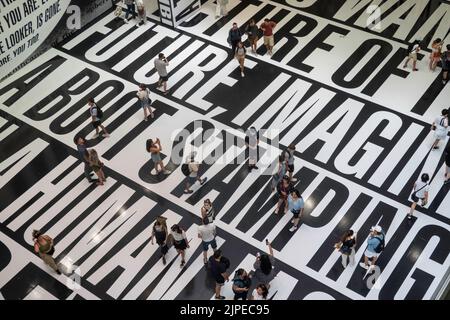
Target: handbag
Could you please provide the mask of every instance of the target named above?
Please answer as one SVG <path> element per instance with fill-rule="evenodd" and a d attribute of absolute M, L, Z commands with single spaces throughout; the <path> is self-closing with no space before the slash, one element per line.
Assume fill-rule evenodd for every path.
<path fill-rule="evenodd" d="M 121 16 L 122 12 L 122 7 L 119 5 L 122 3 L 119 3 L 116 7 L 115 11 L 114 12 L 114 16 L 119 17 Z"/>

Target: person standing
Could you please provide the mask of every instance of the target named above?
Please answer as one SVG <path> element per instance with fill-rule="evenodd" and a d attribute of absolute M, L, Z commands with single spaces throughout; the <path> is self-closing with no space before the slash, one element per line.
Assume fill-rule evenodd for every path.
<path fill-rule="evenodd" d="M 259 30 L 256 24 L 254 19 L 252 19 L 248 22 L 250 23 L 247 25 L 245 33 L 247 34 L 250 45 L 254 54 L 258 53 L 257 52 L 258 31 Z"/>
<path fill-rule="evenodd" d="M 416 68 L 417 62 L 417 58 L 418 60 L 417 54 L 421 51 L 420 44 L 416 42 L 412 47 L 408 48 L 408 56 L 403 67 L 403 68 L 407 68 L 407 66 L 410 60 L 414 61 L 413 62 L 413 71 L 418 71 L 417 66 Z"/>
<path fill-rule="evenodd" d="M 291 222 L 293 225 L 289 230 L 290 232 L 294 232 L 298 229 L 298 225 L 300 220 L 300 218 L 303 214 L 304 210 L 304 201 L 301 195 L 299 190 L 293 190 L 288 197 L 288 206 L 289 210 L 293 213 L 293 218 Z"/>
<path fill-rule="evenodd" d="M 241 42 L 242 33 L 238 27 L 237 23 L 233 23 L 232 27 L 229 31 L 229 33 L 227 41 L 231 47 L 231 54 L 233 58 L 236 54 L 236 49 L 238 45 L 239 42 Z"/>
<path fill-rule="evenodd" d="M 246 50 L 242 42 L 240 41 L 237 46 L 235 54 L 235 56 L 238 61 L 240 66 L 241 76 L 242 77 L 244 77 L 245 76 L 244 71 L 244 67 L 246 52 Z"/>
<path fill-rule="evenodd" d="M 278 158 L 278 165 L 277 172 L 272 176 L 272 180 L 271 185 L 272 192 L 274 192 L 284 176 L 285 176 L 287 169 L 287 163 L 284 157 L 284 153 L 282 153 Z"/>
<path fill-rule="evenodd" d="M 194 192 L 190 188 L 197 180 L 202 186 L 207 180 L 207 178 L 201 179 L 201 177 L 199 173 L 200 165 L 199 163 L 195 161 L 195 153 L 192 153 L 189 157 L 187 162 L 189 173 L 188 177 L 187 178 L 186 186 L 184 192 L 184 193 L 189 194 Z"/>
<path fill-rule="evenodd" d="M 162 172 L 167 175 L 171 173 L 171 171 L 167 170 L 164 165 L 160 155 L 160 153 L 162 149 L 161 143 L 159 138 L 156 138 L 155 142 L 151 139 L 147 140 L 147 151 L 151 153 L 151 159 L 154 164 L 154 167 L 157 174 L 161 173 Z M 158 165 L 160 168 L 160 170 L 158 170 Z"/>
<path fill-rule="evenodd" d="M 247 132 L 245 139 L 245 143 L 248 149 L 249 153 L 248 171 L 252 171 L 254 169 L 258 170 L 258 167 L 256 166 L 258 159 L 258 151 L 259 137 L 259 133 L 256 129 L 255 127 L 251 127 Z"/>
<path fill-rule="evenodd" d="M 428 183 L 430 179 L 429 174 L 425 173 L 421 175 L 421 179 L 417 181 L 414 185 L 413 192 L 411 196 L 412 204 L 410 210 L 408 214 L 408 219 L 411 220 L 413 216 L 414 211 L 420 200 L 421 202 L 421 206 L 425 206 L 427 204 L 428 200 L 429 185 Z"/>
<path fill-rule="evenodd" d="M 146 84 L 140 84 L 139 87 L 137 94 L 138 98 L 140 101 L 141 106 L 144 112 L 144 121 L 147 121 L 149 115 L 153 118 L 154 118 L 154 114 L 153 113 L 151 103 L 152 105 L 152 101 L 150 98 L 150 90 L 144 85 Z"/>
<path fill-rule="evenodd" d="M 263 284 L 259 284 L 254 290 L 252 294 L 252 296 L 250 300 L 267 300 L 267 297 L 269 292 L 267 287 Z"/>
<path fill-rule="evenodd" d="M 266 18 L 263 23 L 262 23 L 260 28 L 263 30 L 264 40 L 264 44 L 266 47 L 267 51 L 269 55 L 273 55 L 272 50 L 274 46 L 274 37 L 273 30 L 276 26 L 275 22 L 267 18 Z"/>
<path fill-rule="evenodd" d="M 169 64 L 168 60 L 163 53 L 160 53 L 156 59 L 154 60 L 154 64 L 155 68 L 157 71 L 160 78 L 159 79 L 157 87 L 159 88 L 163 87 L 164 92 L 163 90 L 165 96 L 168 92 L 167 90 L 167 86 L 168 76 L 167 67 Z"/>
<path fill-rule="evenodd" d="M 443 73 L 443 79 L 442 83 L 445 85 L 448 81 L 448 76 L 450 68 L 450 45 L 449 43 L 446 47 L 447 51 L 442 54 L 441 58 Z"/>
<path fill-rule="evenodd" d="M 42 234 L 40 230 L 32 230 L 32 236 L 34 243 L 34 250 L 48 266 L 52 268 L 59 276 L 61 273 L 53 257 L 52 257 L 55 251 L 54 243 L 52 238 L 47 235 Z"/>
<path fill-rule="evenodd" d="M 260 255 L 258 254 L 255 262 L 253 266 L 255 270 L 253 278 L 257 280 L 257 282 L 265 285 L 270 290 L 270 283 L 275 277 L 275 273 L 274 268 L 275 260 L 272 247 L 270 243 L 266 240 L 267 245 L 269 250 L 269 254 L 264 254 Z"/>
<path fill-rule="evenodd" d="M 171 227 L 171 235 L 173 239 L 174 243 L 174 246 L 178 253 L 181 257 L 181 261 L 180 266 L 182 269 L 185 265 L 185 250 L 190 247 L 189 246 L 185 231 L 178 225 L 176 224 Z"/>
<path fill-rule="evenodd" d="M 295 161 L 294 152 L 295 154 L 296 147 L 294 144 L 290 144 L 284 153 L 284 156 L 287 162 L 287 169 L 289 176 L 289 181 L 291 182 L 295 182 L 298 180 L 297 179 L 293 177 L 294 169 L 295 169 L 294 165 Z"/>
<path fill-rule="evenodd" d="M 251 280 L 247 273 L 244 269 L 241 268 L 236 271 L 233 279 L 233 283 L 232 290 L 235 295 L 234 296 L 234 300 L 240 300 L 238 299 L 247 300 L 247 297 L 249 289 L 251 285 Z"/>
<path fill-rule="evenodd" d="M 137 25 L 138 26 L 140 26 L 146 24 L 146 11 L 145 6 L 143 0 L 136 0 L 137 12 L 138 20 L 140 20 Z"/>
<path fill-rule="evenodd" d="M 278 214 L 281 207 L 282 205 L 284 208 L 284 213 L 286 213 L 288 209 L 288 202 L 287 204 L 288 195 L 290 194 L 292 187 L 289 181 L 289 177 L 288 176 L 284 176 L 278 185 L 277 188 L 278 195 L 279 199 L 277 203 L 277 208 L 276 206 L 275 212 L 276 216 Z"/>
<path fill-rule="evenodd" d="M 128 18 L 130 14 L 132 15 L 132 19 L 134 19 L 136 18 L 135 5 L 135 1 L 133 0 L 125 0 L 125 3 L 127 7 L 124 21 L 125 21 L 127 24 L 129 20 Z"/>
<path fill-rule="evenodd" d="M 92 125 L 96 131 L 96 133 L 93 137 L 94 139 L 98 137 L 99 136 L 100 128 L 102 129 L 103 133 L 102 137 L 108 137 L 110 136 L 108 132 L 104 126 L 102 125 L 102 121 L 103 113 L 99 106 L 96 104 L 94 98 L 89 98 L 88 100 L 89 110 L 92 120 Z"/>
<path fill-rule="evenodd" d="M 93 172 L 92 174 L 92 169 L 89 163 L 89 153 L 87 150 L 86 144 L 86 140 L 82 137 L 81 136 L 77 136 L 74 140 L 75 144 L 77 145 L 77 149 L 79 156 L 80 162 L 81 160 L 84 164 L 84 174 L 86 178 L 90 183 L 97 182 L 97 180 L 92 178 Z"/>
<path fill-rule="evenodd" d="M 208 219 L 209 223 L 213 223 L 215 219 L 215 212 L 210 199 L 206 199 L 205 198 L 203 207 L 201 209 L 201 213 L 202 219 Z"/>
<path fill-rule="evenodd" d="M 229 282 L 229 276 L 226 271 L 230 266 L 229 260 L 222 256 L 222 251 L 219 249 L 214 252 L 214 255 L 209 258 L 209 262 L 211 274 L 215 280 L 216 284 L 215 285 L 215 300 L 223 300 L 226 298 L 221 295 L 221 289 L 224 285 L 225 281 Z"/>
<path fill-rule="evenodd" d="M 227 9 L 227 5 L 229 1 L 230 0 L 217 0 L 216 9 L 216 18 L 218 18 L 222 16 L 227 16 L 228 13 Z"/>
<path fill-rule="evenodd" d="M 202 218 L 202 225 L 198 227 L 198 236 L 202 241 L 204 263 L 205 265 L 209 262 L 208 261 L 207 253 L 208 251 L 210 245 L 215 252 L 217 248 L 217 244 L 215 239 L 216 235 L 216 229 L 215 225 L 209 222 L 208 218 L 204 218 L 203 220 Z"/>
<path fill-rule="evenodd" d="M 449 184 L 450 182 L 450 144 L 448 144 L 446 149 L 445 150 L 445 180 L 444 184 Z"/>
<path fill-rule="evenodd" d="M 367 247 L 364 253 L 364 262 L 361 262 L 359 265 L 365 269 L 369 269 L 369 264 L 373 269 L 379 256 L 384 249 L 385 241 L 385 234 L 380 226 L 376 226 L 371 229 L 371 232 L 367 241 Z"/>
<path fill-rule="evenodd" d="M 89 156 L 88 161 L 89 159 L 89 164 L 96 175 L 97 175 L 98 179 L 97 185 L 103 185 L 106 180 L 105 174 L 104 173 L 102 169 L 104 165 L 100 160 L 98 154 L 95 149 L 91 149 L 90 151 L 89 149 Z"/>
<path fill-rule="evenodd" d="M 442 41 L 440 38 L 438 38 L 432 42 L 432 51 L 430 57 L 430 62 L 429 66 L 430 70 L 434 72 L 436 68 L 437 64 L 440 60 L 441 59 L 443 42 Z"/>
<path fill-rule="evenodd" d="M 351 266 L 355 264 L 355 253 L 356 239 L 356 235 L 353 230 L 349 230 L 345 232 L 341 238 L 340 242 L 335 244 L 335 248 L 341 253 L 342 265 L 345 269 L 346 268 L 348 264 L 348 260 L 350 260 L 350 264 Z"/>
<path fill-rule="evenodd" d="M 432 129 L 436 130 L 434 135 L 436 140 L 435 141 L 432 147 L 434 150 L 439 149 L 439 144 L 440 140 L 445 140 L 447 136 L 448 132 L 448 111 L 447 109 L 443 109 L 440 116 L 436 118 L 432 125 Z"/>
<path fill-rule="evenodd" d="M 154 239 L 156 239 L 156 243 L 159 245 L 163 264 L 165 265 L 166 264 L 166 260 L 165 255 L 167 254 L 168 250 L 167 237 L 168 239 L 168 230 L 166 222 L 166 218 L 165 218 L 161 216 L 156 219 L 156 221 L 154 224 L 152 229 L 151 242 L 152 246 L 154 243 Z"/>

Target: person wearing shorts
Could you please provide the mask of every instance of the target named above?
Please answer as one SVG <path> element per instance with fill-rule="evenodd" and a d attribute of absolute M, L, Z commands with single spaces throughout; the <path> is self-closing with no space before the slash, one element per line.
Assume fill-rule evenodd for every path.
<path fill-rule="evenodd" d="M 266 47 L 267 51 L 269 55 L 272 55 L 272 50 L 274 46 L 274 39 L 273 30 L 276 26 L 276 23 L 266 18 L 263 23 L 262 23 L 260 28 L 263 30 L 264 40 L 264 44 Z"/>
<path fill-rule="evenodd" d="M 163 91 L 165 96 L 168 92 L 167 90 L 167 86 L 168 76 L 167 67 L 169 64 L 168 60 L 163 53 L 160 53 L 156 59 L 154 60 L 154 64 L 155 68 L 157 71 L 160 78 L 159 79 L 157 87 L 159 87 L 157 88 L 163 87 Z"/>
<path fill-rule="evenodd" d="M 380 226 L 376 226 L 371 229 L 371 232 L 367 241 L 367 247 L 364 253 L 364 262 L 360 262 L 360 266 L 366 269 L 369 269 L 369 264 L 371 268 L 375 267 L 376 262 L 380 254 L 376 252 L 376 249 L 380 242 L 384 242 L 384 238 L 385 236 Z"/>
<path fill-rule="evenodd" d="M 416 68 L 418 58 L 417 55 L 420 51 L 421 49 L 419 44 L 415 44 L 411 52 L 409 52 L 407 59 L 403 67 L 403 68 L 407 68 L 407 66 L 410 60 L 414 61 L 413 62 L 413 71 L 418 71 L 417 66 Z"/>
<path fill-rule="evenodd" d="M 241 73 L 241 77 L 243 77 L 245 76 L 244 71 L 244 65 L 246 53 L 246 50 L 242 42 L 239 42 L 236 48 L 235 55 L 235 56 L 239 63 Z"/>
<path fill-rule="evenodd" d="M 435 150 L 439 149 L 439 142 L 442 140 L 446 141 L 445 140 L 448 134 L 448 111 L 447 109 L 443 109 L 440 116 L 435 119 L 432 125 L 432 130 L 434 129 L 435 133 L 434 134 L 435 139 L 436 139 L 432 147 Z"/>
<path fill-rule="evenodd" d="M 214 251 L 217 249 L 217 244 L 215 239 L 216 235 L 216 228 L 214 224 L 210 223 L 208 218 L 204 218 L 203 220 L 202 218 L 202 225 L 198 227 L 198 236 L 202 241 L 204 264 L 208 264 L 207 253 L 210 245 Z"/>
<path fill-rule="evenodd" d="M 88 99 L 89 110 L 92 120 L 92 125 L 96 131 L 96 133 L 93 137 L 94 139 L 98 137 L 99 136 L 100 128 L 104 131 L 102 136 L 106 138 L 110 136 L 108 132 L 104 126 L 102 124 L 101 118 L 99 117 L 98 112 L 99 108 L 92 97 Z"/>
<path fill-rule="evenodd" d="M 152 111 L 152 106 L 151 108 L 152 101 L 150 98 L 150 90 L 144 85 L 146 84 L 140 84 L 138 90 L 137 95 L 139 99 L 140 103 L 141 106 L 144 112 L 144 121 L 147 121 L 149 114 L 154 119 L 154 115 Z"/>
<path fill-rule="evenodd" d="M 250 23 L 247 25 L 245 33 L 247 34 L 250 45 L 254 54 L 256 54 L 258 37 L 258 28 L 256 24 L 254 19 L 252 19 L 248 22 Z"/>
<path fill-rule="evenodd" d="M 411 220 L 416 207 L 420 199 L 421 203 L 421 206 L 425 206 L 428 202 L 429 192 L 429 188 L 430 188 L 428 183 L 430 180 L 429 174 L 425 173 L 423 175 L 422 173 L 420 180 L 416 181 L 414 185 L 413 191 L 413 195 L 417 198 L 413 199 L 412 200 L 412 204 L 410 208 L 410 212 L 408 214 L 408 219 Z M 415 198 L 412 195 L 411 198 Z"/>
<path fill-rule="evenodd" d="M 226 273 L 227 267 L 223 260 L 222 253 L 220 249 L 219 249 L 214 252 L 214 255 L 209 258 L 209 261 L 211 273 L 216 283 L 215 288 L 215 300 L 223 300 L 226 298 L 223 296 L 221 296 L 221 288 L 225 285 L 225 281 L 229 282 L 229 276 L 227 272 Z"/>
<path fill-rule="evenodd" d="M 293 190 L 288 197 L 288 206 L 289 210 L 293 213 L 293 218 L 291 222 L 294 225 L 290 228 L 289 232 L 295 232 L 298 228 L 298 223 L 299 225 L 300 218 L 303 214 L 304 208 L 304 201 L 301 195 L 299 190 Z"/>
<path fill-rule="evenodd" d="M 287 169 L 289 177 L 290 182 L 295 182 L 298 180 L 295 178 L 293 178 L 294 168 L 294 164 L 295 160 L 294 155 L 296 148 L 297 147 L 293 144 L 290 144 L 285 152 L 284 156 L 287 162 Z"/>
<path fill-rule="evenodd" d="M 185 188 L 184 193 L 189 194 L 194 192 L 189 188 L 197 181 L 199 181 L 200 185 L 203 185 L 207 180 L 207 178 L 201 179 L 199 172 L 200 165 L 199 163 L 195 161 L 195 153 L 192 153 L 189 157 L 187 163 L 188 161 L 189 170 L 190 174 L 187 178 L 187 180 Z"/>

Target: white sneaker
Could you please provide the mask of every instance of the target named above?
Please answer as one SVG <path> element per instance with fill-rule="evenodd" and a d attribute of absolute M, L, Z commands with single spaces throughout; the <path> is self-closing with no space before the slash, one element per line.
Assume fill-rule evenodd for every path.
<path fill-rule="evenodd" d="M 369 266 L 365 265 L 365 263 L 361 262 L 359 265 L 363 268 L 367 270 L 369 269 Z"/>
<path fill-rule="evenodd" d="M 295 226 L 291 227 L 289 230 L 290 232 L 294 232 L 299 228 Z"/>
<path fill-rule="evenodd" d="M 168 170 L 164 170 L 163 173 L 167 175 L 171 173 L 173 171 Z"/>
<path fill-rule="evenodd" d="M 106 133 L 101 136 L 105 138 L 106 138 L 110 137 L 110 135 Z"/>
<path fill-rule="evenodd" d="M 242 71 L 241 73 L 241 77 L 245 77 L 244 73 Z"/>
<path fill-rule="evenodd" d="M 93 135 L 92 138 L 95 139 L 99 137 L 99 134 L 97 133 Z"/>

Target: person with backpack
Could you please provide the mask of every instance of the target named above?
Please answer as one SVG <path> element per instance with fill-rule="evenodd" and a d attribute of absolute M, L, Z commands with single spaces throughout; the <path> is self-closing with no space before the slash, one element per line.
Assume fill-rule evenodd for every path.
<path fill-rule="evenodd" d="M 440 140 L 445 140 L 448 134 L 448 111 L 447 109 L 443 109 L 441 113 L 441 116 L 437 117 L 433 123 L 431 129 L 435 131 L 434 136 L 436 140 L 435 141 L 432 147 L 434 151 L 435 150 L 439 149 L 439 144 Z"/>
<path fill-rule="evenodd" d="M 233 23 L 232 27 L 229 31 L 229 34 L 227 40 L 228 43 L 231 47 L 231 53 L 232 57 L 235 57 L 236 53 L 236 50 L 239 42 L 241 42 L 242 33 L 238 27 L 237 23 Z"/>
<path fill-rule="evenodd" d="M 247 300 L 247 297 L 249 289 L 251 285 L 251 280 L 247 273 L 244 269 L 241 268 L 236 271 L 233 279 L 233 283 L 232 290 L 235 295 L 234 296 L 234 300 L 240 300 L 238 299 Z"/>
<path fill-rule="evenodd" d="M 293 178 L 294 168 L 295 170 L 294 165 L 295 159 L 294 155 L 296 148 L 295 144 L 290 144 L 286 150 L 284 152 L 284 158 L 286 159 L 287 163 L 287 169 L 289 176 L 289 181 L 291 182 L 295 182 L 298 180 L 295 178 Z"/>
<path fill-rule="evenodd" d="M 202 219 L 208 219 L 209 223 L 213 223 L 215 219 L 215 211 L 212 205 L 212 203 L 210 199 L 206 199 L 205 198 L 203 207 L 201 209 L 201 213 Z"/>
<path fill-rule="evenodd" d="M 160 216 L 159 216 L 154 224 L 152 229 L 151 242 L 152 246 L 154 243 L 154 239 L 156 239 L 156 243 L 159 245 L 163 264 L 165 265 L 166 264 L 166 260 L 165 255 L 167 254 L 168 250 L 168 230 L 166 222 L 167 218 Z"/>
<path fill-rule="evenodd" d="M 161 173 L 161 172 L 167 175 L 171 173 L 171 171 L 167 170 L 164 165 L 160 155 L 160 153 L 162 149 L 161 143 L 159 138 L 155 138 L 157 139 L 154 141 L 152 139 L 148 139 L 146 143 L 146 147 L 148 152 L 151 153 L 151 159 L 154 164 L 154 167 L 157 174 Z M 158 165 L 160 168 L 160 170 L 158 170 Z"/>
<path fill-rule="evenodd" d="M 203 220 L 202 218 L 202 225 L 198 227 L 198 236 L 202 241 L 203 252 L 204 262 L 205 266 L 208 262 L 207 253 L 210 245 L 215 252 L 217 248 L 217 243 L 215 238 L 216 236 L 216 229 L 215 225 L 209 222 L 208 218 L 204 218 Z"/>
<path fill-rule="evenodd" d="M 348 260 L 350 260 L 350 265 L 354 265 L 355 263 L 355 255 L 356 239 L 356 235 L 353 230 L 348 230 L 343 234 L 339 243 L 336 243 L 334 247 L 341 253 L 341 257 L 342 261 L 341 262 L 343 267 L 346 268 L 348 264 Z"/>
<path fill-rule="evenodd" d="M 417 181 L 414 185 L 413 192 L 411 196 L 412 204 L 410 210 L 408 214 L 408 219 L 411 220 L 413 216 L 414 211 L 420 200 L 421 202 L 421 206 L 425 206 L 427 204 L 428 200 L 429 185 L 428 182 L 430 179 L 429 174 L 425 173 L 421 175 L 421 179 Z"/>
<path fill-rule="evenodd" d="M 200 165 L 199 163 L 195 161 L 195 159 L 196 153 L 194 152 L 187 158 L 187 162 L 183 164 L 181 168 L 182 172 L 187 178 L 186 184 L 184 192 L 186 194 L 190 194 L 194 192 L 190 188 L 197 180 L 202 186 L 207 180 L 207 178 L 201 179 L 201 177 L 199 173 Z"/>
<path fill-rule="evenodd" d="M 413 62 L 413 71 L 418 71 L 417 66 L 416 68 L 418 58 L 417 55 L 421 50 L 420 45 L 418 41 L 416 41 L 408 47 L 408 55 L 404 65 L 403 68 L 407 68 L 407 66 L 410 60 L 414 61 Z"/>
<path fill-rule="evenodd" d="M 377 227 L 372 227 L 371 232 L 367 241 L 367 247 L 364 253 L 364 262 L 361 262 L 359 265 L 365 269 L 374 268 L 377 260 L 379 256 L 384 249 L 385 245 L 385 235 L 383 231 L 381 226 L 375 226 Z"/>
<path fill-rule="evenodd" d="M 53 257 L 52 257 L 55 251 L 54 243 L 52 238 L 47 235 L 42 234 L 42 232 L 38 230 L 33 230 L 32 236 L 34 243 L 34 250 L 48 266 L 50 266 L 59 276 L 61 273 Z"/>
<path fill-rule="evenodd" d="M 141 106 L 144 112 L 144 121 L 145 121 L 149 120 L 148 119 L 149 114 L 151 118 L 154 118 L 154 112 L 153 114 L 151 103 L 152 105 L 152 101 L 150 98 L 150 90 L 144 85 L 146 84 L 140 84 L 138 90 L 137 95 L 140 101 Z"/>
<path fill-rule="evenodd" d="M 443 73 L 443 80 L 442 82 L 444 86 L 448 81 L 448 76 L 450 68 L 450 44 L 446 45 L 447 51 L 443 53 L 441 58 Z"/>
<path fill-rule="evenodd" d="M 225 281 L 229 282 L 229 276 L 226 270 L 230 267 L 230 263 L 228 259 L 222 256 L 222 251 L 219 249 L 214 252 L 214 254 L 209 259 L 209 265 L 211 274 L 215 281 L 215 300 L 223 300 L 226 298 L 221 295 L 221 288 L 225 285 Z"/>
<path fill-rule="evenodd" d="M 104 126 L 102 124 L 103 113 L 101 109 L 95 102 L 94 98 L 88 98 L 89 112 L 92 119 L 92 125 L 96 131 L 96 133 L 93 137 L 94 139 L 98 137 L 100 132 L 99 128 L 101 128 L 103 132 L 103 133 L 102 137 L 106 137 L 105 138 L 110 136 L 108 132 Z"/>

